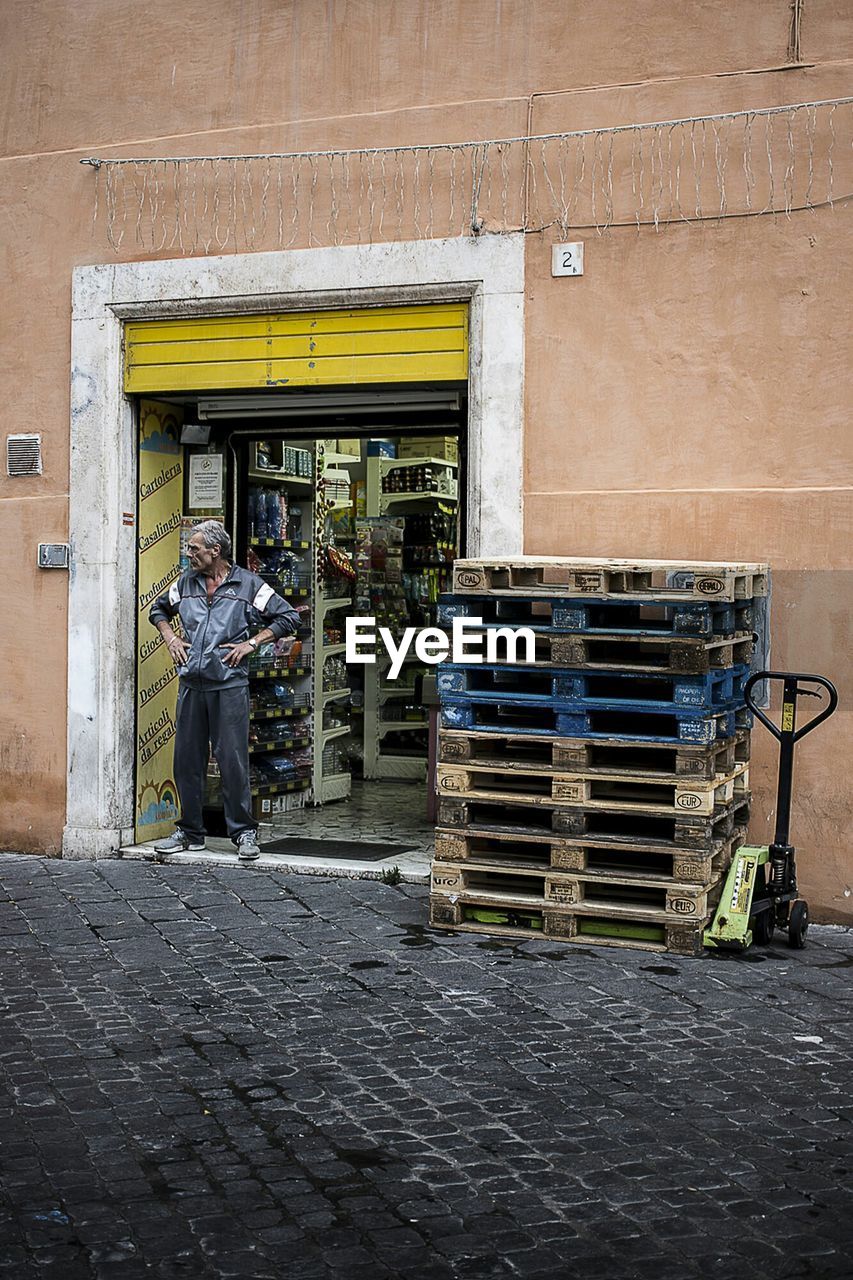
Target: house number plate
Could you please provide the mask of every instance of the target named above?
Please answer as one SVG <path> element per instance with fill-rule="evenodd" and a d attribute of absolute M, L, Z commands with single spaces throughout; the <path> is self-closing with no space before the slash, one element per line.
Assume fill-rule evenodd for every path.
<path fill-rule="evenodd" d="M 552 266 L 551 270 L 554 277 L 583 275 L 584 265 L 584 247 L 583 242 L 552 245 Z"/>

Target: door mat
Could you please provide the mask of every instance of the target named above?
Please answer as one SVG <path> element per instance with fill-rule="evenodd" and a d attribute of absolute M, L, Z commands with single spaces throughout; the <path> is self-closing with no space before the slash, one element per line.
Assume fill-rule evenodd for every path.
<path fill-rule="evenodd" d="M 260 843 L 262 853 L 343 860 L 379 861 L 415 850 L 413 845 L 399 844 L 296 837 L 288 837 Z"/>

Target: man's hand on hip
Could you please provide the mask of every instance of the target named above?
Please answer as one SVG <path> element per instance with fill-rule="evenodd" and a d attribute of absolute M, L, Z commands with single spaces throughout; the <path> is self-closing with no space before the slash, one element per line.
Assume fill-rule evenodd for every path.
<path fill-rule="evenodd" d="M 221 646 L 221 649 L 229 651 L 222 658 L 224 664 L 232 668 L 237 667 L 244 659 L 252 654 L 255 650 L 256 646 L 245 641 L 238 643 L 228 643 Z"/>
<path fill-rule="evenodd" d="M 170 654 L 176 666 L 186 665 L 188 654 L 187 647 L 183 639 L 174 634 L 164 641 Z"/>

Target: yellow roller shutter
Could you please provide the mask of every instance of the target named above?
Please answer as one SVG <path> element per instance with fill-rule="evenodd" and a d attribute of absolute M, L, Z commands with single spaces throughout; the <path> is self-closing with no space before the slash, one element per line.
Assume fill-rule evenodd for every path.
<path fill-rule="evenodd" d="M 464 380 L 468 373 L 467 303 L 373 308 L 130 323 L 125 328 L 125 391 L 138 393 L 312 386 Z"/>

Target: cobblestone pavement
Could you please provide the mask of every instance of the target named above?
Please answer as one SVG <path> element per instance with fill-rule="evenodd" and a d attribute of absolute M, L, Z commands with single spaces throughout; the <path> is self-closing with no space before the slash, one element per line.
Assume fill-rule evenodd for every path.
<path fill-rule="evenodd" d="M 2 963 L 0 1273 L 11 1280 L 160 1280 L 250 1277 L 254 1280 L 553 1277 L 665 1280 L 853 1276 L 853 1164 L 851 1074 L 853 933 L 814 928 L 802 953 L 779 944 L 742 956 L 687 960 L 643 952 L 432 933 L 425 927 L 426 891 L 423 887 L 279 876 L 251 868 L 213 869 L 112 861 L 87 865 L 0 854 L 0 959 Z"/>

